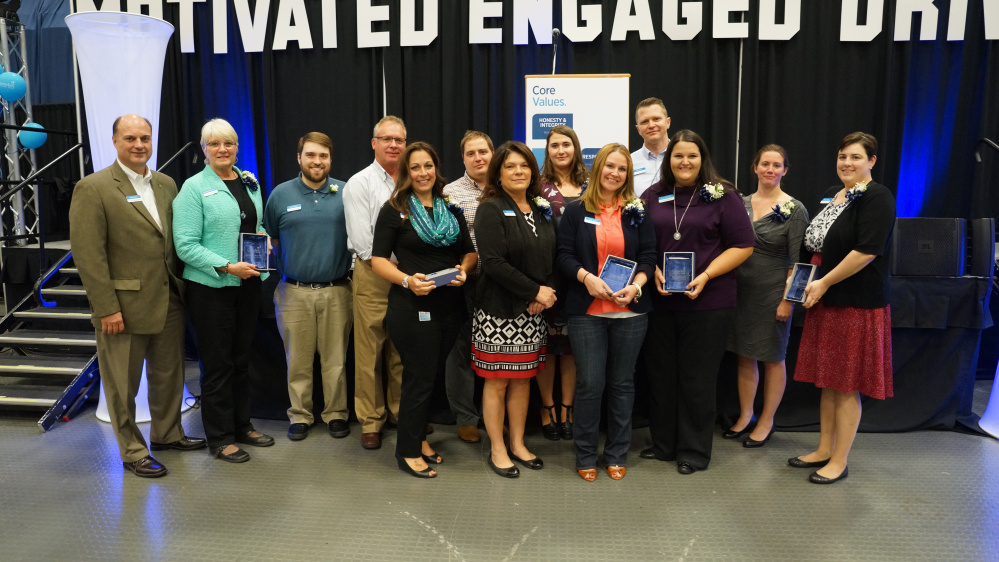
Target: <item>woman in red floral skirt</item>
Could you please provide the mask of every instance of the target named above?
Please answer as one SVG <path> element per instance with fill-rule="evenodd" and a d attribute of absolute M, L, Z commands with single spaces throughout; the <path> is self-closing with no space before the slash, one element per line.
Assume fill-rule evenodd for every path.
<path fill-rule="evenodd" d="M 820 437 L 817 449 L 805 455 L 788 459 L 790 466 L 801 468 L 819 468 L 808 477 L 815 484 L 831 484 L 848 476 L 847 459 L 861 419 L 861 394 L 880 400 L 892 396 L 891 329 L 888 299 L 888 261 L 886 254 L 895 220 L 895 200 L 888 188 L 872 180 L 871 171 L 876 162 L 877 140 L 871 135 L 857 131 L 844 137 L 838 146 L 837 172 L 843 185 L 830 188 L 820 201 L 821 210 L 806 231 L 803 254 L 812 253 L 811 263 L 819 266 L 815 278 L 807 287 L 804 307 L 808 309 L 794 379 L 812 383 L 822 389 L 820 404 Z"/>

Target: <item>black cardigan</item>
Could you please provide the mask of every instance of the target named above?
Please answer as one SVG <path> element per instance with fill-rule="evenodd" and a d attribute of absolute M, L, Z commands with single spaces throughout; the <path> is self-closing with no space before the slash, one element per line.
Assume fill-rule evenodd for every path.
<path fill-rule="evenodd" d="M 596 236 L 596 226 L 585 222 L 585 217 L 594 217 L 593 213 L 586 210 L 582 202 L 576 201 L 566 206 L 559 226 L 557 264 L 568 285 L 565 297 L 565 315 L 585 315 L 594 298 L 588 292 L 585 285 L 576 279 L 580 267 L 596 276 L 603 264 L 599 263 Z M 636 273 L 644 272 L 650 282 L 654 280 L 654 273 L 657 261 L 655 230 L 648 215 L 637 227 L 632 227 L 622 211 L 621 224 L 625 245 L 624 258 L 638 263 Z M 644 313 L 653 310 L 651 294 L 631 303 L 628 308 L 631 312 Z M 654 290 L 654 284 L 646 284 L 648 288 Z"/>
<path fill-rule="evenodd" d="M 894 197 L 889 189 L 882 185 L 871 181 L 862 196 L 852 202 L 832 224 L 824 240 L 821 254 L 822 262 L 816 277 L 824 277 L 844 259 L 852 250 L 876 256 L 869 264 L 855 274 L 830 287 L 822 298 L 825 305 L 872 309 L 885 307 L 889 301 L 889 254 L 896 210 Z M 833 186 L 824 193 L 823 200 L 831 200 L 843 186 Z M 813 254 L 804 245 L 803 239 L 800 258 L 807 263 Z"/>
<path fill-rule="evenodd" d="M 515 318 L 525 311 L 530 303 L 535 300 L 542 285 L 556 288 L 557 280 L 554 269 L 556 242 L 556 229 L 554 221 L 546 219 L 533 202 L 530 203 L 533 213 L 537 237 L 531 230 L 518 206 L 504 191 L 499 196 L 482 201 L 477 209 L 474 225 L 482 274 L 476 284 L 476 306 L 494 317 L 510 319 Z M 508 216 L 504 211 L 512 211 L 514 215 Z"/>

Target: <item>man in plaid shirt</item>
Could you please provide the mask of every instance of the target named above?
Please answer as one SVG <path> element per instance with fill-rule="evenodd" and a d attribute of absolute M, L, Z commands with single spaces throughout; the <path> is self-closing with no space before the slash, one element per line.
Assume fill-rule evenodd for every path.
<path fill-rule="evenodd" d="M 476 443 L 481 440 L 478 430 L 480 416 L 474 402 L 475 386 L 475 376 L 471 367 L 471 340 L 472 316 L 476 277 L 473 273 L 463 286 L 469 315 L 446 362 L 446 389 L 451 408 L 457 419 L 459 438 L 466 442 Z M 466 172 L 461 178 L 446 185 L 443 191 L 451 202 L 462 209 L 473 243 L 476 243 L 474 224 L 475 214 L 486 178 L 494 147 L 490 137 L 483 132 L 468 130 L 461 140 L 461 150 Z M 475 274 L 480 270 L 477 264 Z"/>

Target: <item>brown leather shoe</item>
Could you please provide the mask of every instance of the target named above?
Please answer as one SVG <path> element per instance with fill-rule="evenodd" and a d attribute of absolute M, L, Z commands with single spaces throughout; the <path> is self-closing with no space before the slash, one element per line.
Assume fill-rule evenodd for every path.
<path fill-rule="evenodd" d="M 626 467 L 620 466 L 607 466 L 607 472 L 610 478 L 614 480 L 618 480 L 622 479 L 625 475 L 626 471 Z"/>
<path fill-rule="evenodd" d="M 482 441 L 477 427 L 473 425 L 467 425 L 465 426 L 459 426 L 458 431 L 458 435 L 461 440 L 468 443 L 478 443 Z"/>
<path fill-rule="evenodd" d="M 381 437 L 379 432 L 372 432 L 370 433 L 362 433 L 361 438 L 361 444 L 362 448 L 372 450 L 381 448 Z"/>
<path fill-rule="evenodd" d="M 167 468 L 150 456 L 148 456 L 133 462 L 123 462 L 123 467 L 127 470 L 133 472 L 136 476 L 146 478 L 152 478 L 161 477 L 167 474 Z"/>
<path fill-rule="evenodd" d="M 162 443 L 150 442 L 150 449 L 155 451 L 171 449 L 186 451 L 200 450 L 206 447 L 206 440 L 203 438 L 197 438 L 185 436 L 181 439 L 170 443 Z"/>

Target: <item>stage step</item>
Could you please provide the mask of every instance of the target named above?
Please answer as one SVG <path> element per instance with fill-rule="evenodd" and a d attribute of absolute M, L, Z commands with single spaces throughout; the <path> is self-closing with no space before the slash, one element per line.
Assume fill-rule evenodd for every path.
<path fill-rule="evenodd" d="M 0 344 L 13 347 L 33 345 L 58 346 L 75 346 L 96 347 L 96 336 L 94 332 L 76 331 L 34 330 L 15 329 L 0 335 Z"/>
<path fill-rule="evenodd" d="M 78 375 L 90 362 L 90 358 L 84 357 L 31 356 L 5 356 L 0 358 L 0 375 L 12 375 L 17 374 L 38 377 L 72 377 Z"/>
<path fill-rule="evenodd" d="M 45 288 L 41 289 L 41 294 L 44 296 L 73 296 L 86 297 L 86 291 L 82 285 L 63 285 L 50 288 Z"/>
<path fill-rule="evenodd" d="M 52 408 L 64 393 L 65 388 L 57 387 L 36 387 L 30 388 L 8 387 L 0 387 L 0 406 L 20 408 Z"/>
<path fill-rule="evenodd" d="M 28 320 L 35 319 L 54 319 L 77 320 L 91 320 L 91 314 L 88 308 L 77 307 L 65 307 L 58 306 L 54 307 L 38 307 L 13 313 L 16 318 Z"/>

